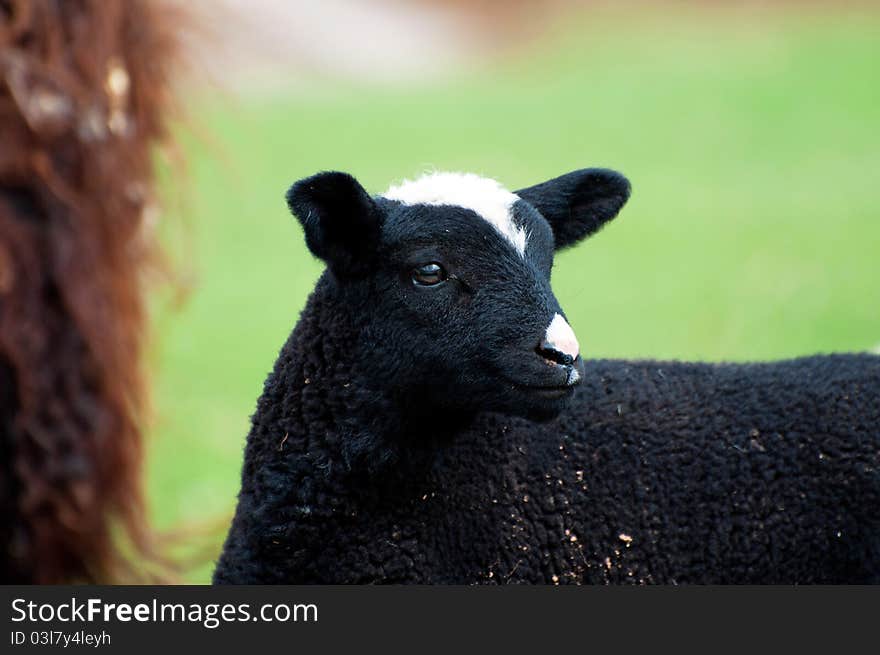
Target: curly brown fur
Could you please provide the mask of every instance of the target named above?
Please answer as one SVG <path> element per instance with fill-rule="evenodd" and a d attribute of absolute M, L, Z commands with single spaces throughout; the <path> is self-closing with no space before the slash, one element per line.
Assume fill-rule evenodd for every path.
<path fill-rule="evenodd" d="M 143 0 L 0 0 L 0 215 L 0 447 L 4 456 L 0 468 L 0 581 L 38 583 L 132 579 L 131 557 L 150 557 L 150 541 L 145 523 L 141 485 L 142 433 L 146 396 L 141 355 L 145 329 L 144 278 L 156 254 L 149 228 L 153 185 L 152 146 L 166 136 L 163 121 L 169 100 L 168 72 L 175 55 L 174 16 L 166 6 Z"/>

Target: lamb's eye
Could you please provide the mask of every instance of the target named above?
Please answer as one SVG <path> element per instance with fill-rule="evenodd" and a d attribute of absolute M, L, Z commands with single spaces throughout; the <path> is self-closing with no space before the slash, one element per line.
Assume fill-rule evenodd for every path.
<path fill-rule="evenodd" d="M 422 286 L 431 286 L 439 284 L 443 282 L 447 279 L 447 273 L 441 265 L 436 263 L 429 263 L 417 267 L 412 270 L 412 279 L 414 284 Z"/>

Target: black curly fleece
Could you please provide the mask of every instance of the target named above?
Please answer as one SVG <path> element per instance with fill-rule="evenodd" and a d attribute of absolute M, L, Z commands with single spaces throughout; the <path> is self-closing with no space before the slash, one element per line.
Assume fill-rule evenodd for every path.
<path fill-rule="evenodd" d="M 865 355 L 818 356 L 765 364 L 701 364 L 647 361 L 587 361 L 585 379 L 567 412 L 545 424 L 500 414 L 403 418 L 412 414 L 378 392 L 358 367 L 360 338 L 357 306 L 340 316 L 340 301 L 324 276 L 266 382 L 248 439 L 237 513 L 213 578 L 219 583 L 880 583 L 880 357 Z M 363 434 L 399 435 L 378 440 Z"/>

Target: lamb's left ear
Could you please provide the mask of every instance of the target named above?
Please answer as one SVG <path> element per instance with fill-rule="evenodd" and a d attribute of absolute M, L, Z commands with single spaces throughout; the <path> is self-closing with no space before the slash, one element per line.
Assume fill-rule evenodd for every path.
<path fill-rule="evenodd" d="M 382 215 L 375 202 L 353 176 L 342 172 L 323 172 L 296 182 L 289 189 L 286 196 L 288 206 L 303 226 L 307 246 L 314 255 L 325 261 L 335 274 L 342 277 L 357 276 L 368 268 L 376 251 L 380 235 Z"/>
<path fill-rule="evenodd" d="M 591 168 L 572 172 L 534 186 L 515 191 L 518 196 L 535 207 L 550 224 L 554 234 L 556 249 L 567 247 L 592 234 L 608 221 L 615 217 L 630 196 L 630 183 L 622 174 L 607 169 Z"/>

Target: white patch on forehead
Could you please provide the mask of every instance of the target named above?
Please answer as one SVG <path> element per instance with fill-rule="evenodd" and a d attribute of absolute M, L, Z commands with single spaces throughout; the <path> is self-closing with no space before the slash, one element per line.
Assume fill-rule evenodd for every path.
<path fill-rule="evenodd" d="M 512 207 L 519 197 L 507 190 L 497 181 L 470 173 L 438 172 L 424 175 L 416 180 L 407 180 L 388 189 L 383 195 L 387 199 L 401 202 L 407 205 L 425 204 L 430 205 L 453 205 L 472 210 L 489 223 L 513 246 L 520 255 L 524 255 L 526 240 L 525 230 L 514 223 L 512 213 Z"/>
<path fill-rule="evenodd" d="M 546 331 L 545 339 L 552 348 L 575 359 L 579 353 L 579 343 L 572 329 L 565 319 L 558 313 L 556 313 Z"/>

